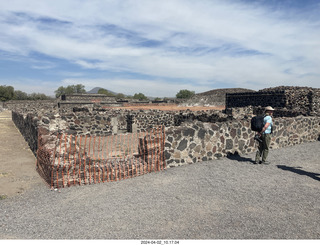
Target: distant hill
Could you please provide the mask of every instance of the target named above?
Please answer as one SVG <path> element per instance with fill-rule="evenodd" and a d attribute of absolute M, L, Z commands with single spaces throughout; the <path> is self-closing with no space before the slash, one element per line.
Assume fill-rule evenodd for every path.
<path fill-rule="evenodd" d="M 92 94 L 97 94 L 100 89 L 104 89 L 105 88 L 98 87 L 96 87 L 94 88 L 89 91 L 87 91 L 87 93 Z M 106 90 L 115 95 L 117 95 L 117 93 L 109 90 L 107 89 L 104 90 Z"/>

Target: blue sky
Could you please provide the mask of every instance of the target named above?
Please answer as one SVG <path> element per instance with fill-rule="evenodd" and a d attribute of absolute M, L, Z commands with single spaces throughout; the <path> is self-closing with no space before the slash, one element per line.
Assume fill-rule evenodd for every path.
<path fill-rule="evenodd" d="M 120 93 L 128 94 L 141 93 L 150 96 L 166 97 L 175 96 L 180 89 L 188 89 L 198 93 L 219 88 L 247 88 L 255 90 L 282 85 L 320 87 L 320 1 L 310 0 L 252 0 L 160 0 L 87 0 L 36 0 L 0 0 L 0 85 L 12 85 L 17 90 L 21 90 L 28 93 L 37 92 L 53 95 L 57 87 L 82 83 L 87 91 L 95 87 L 102 87 Z"/>

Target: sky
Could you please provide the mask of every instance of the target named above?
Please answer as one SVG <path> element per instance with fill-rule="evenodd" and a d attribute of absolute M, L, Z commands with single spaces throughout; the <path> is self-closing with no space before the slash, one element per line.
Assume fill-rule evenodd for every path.
<path fill-rule="evenodd" d="M 119 93 L 130 95 L 137 93 L 158 97 L 173 97 L 184 88 L 199 93 L 221 88 L 244 88 L 257 90 L 277 86 L 304 86 L 320 88 L 320 0 L 152 0 L 9 0 L 0 0 L 0 85 L 6 85 L 28 93 L 44 93 L 51 96 L 58 87 L 79 84 L 83 84 L 88 91 L 95 87 L 100 87 Z"/>

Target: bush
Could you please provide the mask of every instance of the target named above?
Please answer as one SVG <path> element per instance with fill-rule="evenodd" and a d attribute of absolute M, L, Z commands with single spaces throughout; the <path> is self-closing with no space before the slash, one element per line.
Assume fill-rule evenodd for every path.
<path fill-rule="evenodd" d="M 181 99 L 188 99 L 194 96 L 195 92 L 193 91 L 188 90 L 184 89 L 186 90 L 181 90 L 176 94 L 176 98 Z"/>

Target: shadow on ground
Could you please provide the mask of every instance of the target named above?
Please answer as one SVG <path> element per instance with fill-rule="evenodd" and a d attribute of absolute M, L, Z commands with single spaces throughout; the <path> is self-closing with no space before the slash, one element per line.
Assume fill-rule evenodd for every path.
<path fill-rule="evenodd" d="M 320 174 L 320 173 L 314 173 L 310 172 L 300 169 L 302 167 L 291 167 L 283 165 L 277 165 L 277 167 L 283 170 L 290 171 L 297 174 L 301 175 L 305 175 L 318 181 L 320 181 L 320 177 L 318 177 Z"/>
<path fill-rule="evenodd" d="M 234 153 L 228 153 L 227 156 L 228 159 L 233 160 L 240 162 L 244 162 L 253 163 L 254 165 L 255 161 L 250 158 L 248 158 L 240 156 L 238 152 L 237 151 Z"/>

